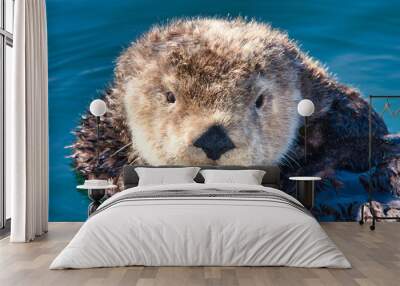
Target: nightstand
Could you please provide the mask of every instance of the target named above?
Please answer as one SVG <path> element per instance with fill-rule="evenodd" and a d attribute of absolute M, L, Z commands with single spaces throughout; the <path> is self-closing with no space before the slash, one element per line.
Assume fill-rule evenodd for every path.
<path fill-rule="evenodd" d="M 77 186 L 77 189 L 87 189 L 88 191 L 88 196 L 91 201 L 91 202 L 88 207 L 88 216 L 89 216 L 94 212 L 95 212 L 102 202 L 102 201 L 105 197 L 107 188 L 108 189 L 118 188 L 117 187 L 116 185 L 110 184 L 106 181 L 104 181 L 108 184 L 99 185 L 95 185 L 91 184 L 87 181 L 85 181 L 85 183 L 86 184 Z M 100 180 L 95 180 L 98 181 Z"/>
<path fill-rule="evenodd" d="M 304 176 L 300 176 L 298 177 L 291 177 L 288 179 L 295 181 L 296 181 L 296 197 L 306 208 L 310 210 L 314 207 L 314 203 L 315 181 L 318 181 L 322 179 L 320 177 Z"/>

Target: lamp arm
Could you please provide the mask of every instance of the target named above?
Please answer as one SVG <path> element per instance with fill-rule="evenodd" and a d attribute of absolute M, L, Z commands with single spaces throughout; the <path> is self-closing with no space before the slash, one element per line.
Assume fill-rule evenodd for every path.
<path fill-rule="evenodd" d="M 96 176 L 98 175 L 98 171 L 100 160 L 99 156 L 100 152 L 99 153 L 100 145 L 99 147 L 100 131 L 100 117 L 98 116 L 96 116 L 96 138 L 97 136 L 96 143 Z"/>
<path fill-rule="evenodd" d="M 304 150 L 305 160 L 305 164 L 307 164 L 307 116 L 304 116 Z"/>

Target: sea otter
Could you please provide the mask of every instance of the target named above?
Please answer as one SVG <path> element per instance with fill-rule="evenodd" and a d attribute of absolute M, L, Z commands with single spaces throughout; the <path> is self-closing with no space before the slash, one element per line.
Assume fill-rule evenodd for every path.
<path fill-rule="evenodd" d="M 100 164 L 97 165 L 95 154 L 95 119 L 88 114 L 83 117 L 80 126 L 76 131 L 77 140 L 73 146 L 73 158 L 77 171 L 85 177 L 96 172 L 98 176 L 118 178 L 123 164 L 175 165 L 261 165 L 280 164 L 287 176 L 291 174 L 318 174 L 329 177 L 336 168 L 359 172 L 368 170 L 368 114 L 369 106 L 357 90 L 339 83 L 315 60 L 301 51 L 298 47 L 286 34 L 263 23 L 238 19 L 197 18 L 177 20 L 162 26 L 155 26 L 123 51 L 116 64 L 114 81 L 103 97 L 108 105 L 108 112 L 102 119 Z M 300 99 L 309 99 L 313 101 L 316 111 L 309 121 L 307 142 L 310 152 L 306 162 L 304 156 L 303 119 L 297 113 L 297 105 Z M 378 141 L 389 132 L 378 113 L 372 112 L 373 139 Z M 377 163 L 384 156 L 378 151 L 372 160 Z"/>

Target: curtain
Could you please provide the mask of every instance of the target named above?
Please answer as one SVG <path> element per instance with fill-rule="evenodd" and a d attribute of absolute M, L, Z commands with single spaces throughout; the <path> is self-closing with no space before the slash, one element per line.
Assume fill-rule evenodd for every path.
<path fill-rule="evenodd" d="M 8 177 L 9 182 L 6 186 L 11 188 L 11 231 L 10 242 L 27 242 L 32 240 L 46 232 L 48 227 L 48 113 L 47 34 L 46 11 L 45 0 L 19 0 L 15 2 L 14 35 L 14 57 L 15 63 L 13 73 L 13 93 L 10 99 L 8 112 L 6 116 L 8 130 L 6 142 Z"/>

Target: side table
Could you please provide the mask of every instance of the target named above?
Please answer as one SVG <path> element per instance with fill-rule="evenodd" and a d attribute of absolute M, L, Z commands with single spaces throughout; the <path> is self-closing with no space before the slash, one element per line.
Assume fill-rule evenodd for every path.
<path fill-rule="evenodd" d="M 110 185 L 98 186 L 83 184 L 85 185 L 81 185 L 77 186 L 77 189 L 87 189 L 88 191 L 88 196 L 91 201 L 91 202 L 88 207 L 88 216 L 89 216 L 94 212 L 95 212 L 102 202 L 105 196 L 107 188 L 108 189 L 118 188 L 117 187 L 116 185 Z"/>
<path fill-rule="evenodd" d="M 288 179 L 295 181 L 296 181 L 296 198 L 309 210 L 313 209 L 314 203 L 315 181 L 318 181 L 322 179 L 320 177 L 306 176 L 298 176 L 296 177 L 291 177 Z"/>

